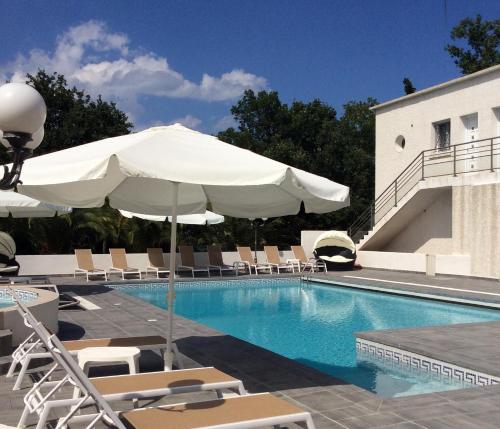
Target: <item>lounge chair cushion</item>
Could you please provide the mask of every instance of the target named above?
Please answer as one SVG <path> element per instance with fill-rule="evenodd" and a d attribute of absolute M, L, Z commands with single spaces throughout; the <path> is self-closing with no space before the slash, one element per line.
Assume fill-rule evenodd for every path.
<path fill-rule="evenodd" d="M 243 421 L 249 421 L 293 414 L 304 414 L 303 410 L 294 406 L 287 402 L 270 394 L 260 394 L 208 401 L 134 410 L 125 412 L 119 415 L 129 428 L 142 429 L 160 428 L 165 429 L 189 429 L 227 424 Z"/>
<path fill-rule="evenodd" d="M 143 336 L 141 337 L 133 337 L 111 338 L 88 339 L 69 341 L 63 341 L 63 344 L 68 351 L 75 351 L 90 347 L 135 347 L 156 346 L 166 344 L 166 339 L 161 336 Z"/>
<path fill-rule="evenodd" d="M 136 391 L 146 391 L 169 388 L 167 387 L 176 388 L 187 386 L 200 385 L 224 382 L 236 382 L 238 380 L 214 368 L 202 368 L 198 369 L 170 371 L 168 372 L 159 372 L 122 376 L 100 377 L 90 379 L 93 384 L 102 395 L 109 395 L 118 394 Z"/>

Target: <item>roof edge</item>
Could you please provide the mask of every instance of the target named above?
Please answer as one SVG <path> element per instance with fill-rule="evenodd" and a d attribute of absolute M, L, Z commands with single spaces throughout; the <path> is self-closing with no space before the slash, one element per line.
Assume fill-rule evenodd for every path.
<path fill-rule="evenodd" d="M 395 104 L 396 104 L 402 101 L 410 100 L 429 93 L 469 80 L 472 80 L 478 77 L 492 73 L 500 70 L 500 65 L 497 65 L 484 69 L 474 73 L 463 76 L 447 81 L 443 83 L 432 86 L 408 95 L 402 96 L 374 106 L 369 109 L 373 111 Z"/>

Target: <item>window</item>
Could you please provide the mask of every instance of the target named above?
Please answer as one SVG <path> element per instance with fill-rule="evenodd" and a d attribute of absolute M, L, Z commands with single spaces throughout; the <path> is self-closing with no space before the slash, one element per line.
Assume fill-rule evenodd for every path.
<path fill-rule="evenodd" d="M 401 152 L 402 152 L 405 147 L 405 143 L 406 144 L 404 136 L 400 135 L 396 138 L 395 143 L 395 147 L 396 151 Z"/>
<path fill-rule="evenodd" d="M 436 149 L 441 150 L 447 150 L 450 146 L 450 120 L 434 124 L 435 134 L 435 145 Z"/>

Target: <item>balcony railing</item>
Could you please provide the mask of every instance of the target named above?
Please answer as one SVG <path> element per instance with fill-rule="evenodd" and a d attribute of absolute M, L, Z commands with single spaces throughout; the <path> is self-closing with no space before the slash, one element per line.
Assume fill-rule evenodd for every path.
<path fill-rule="evenodd" d="M 422 180 L 433 177 L 448 176 L 484 171 L 494 171 L 500 169 L 500 137 L 487 138 L 489 139 L 476 140 L 454 145 L 444 148 L 425 150 L 420 153 L 352 224 L 348 229 L 348 233 L 356 243 L 374 227 L 380 219 L 384 216 L 394 207 Z"/>

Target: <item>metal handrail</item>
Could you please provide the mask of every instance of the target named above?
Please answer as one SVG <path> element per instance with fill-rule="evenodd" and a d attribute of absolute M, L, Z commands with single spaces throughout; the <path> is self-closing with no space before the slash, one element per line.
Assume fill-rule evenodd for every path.
<path fill-rule="evenodd" d="M 500 136 L 470 141 L 453 145 L 443 148 L 428 149 L 420 152 L 394 180 L 379 195 L 360 215 L 348 228 L 349 235 L 354 239 L 360 234 L 364 234 L 371 230 L 377 222 L 404 198 L 414 187 L 418 182 L 427 178 L 461 174 L 482 171 L 493 171 L 500 169 Z M 476 168 L 472 171 L 457 171 L 457 164 L 470 160 L 478 161 L 490 157 L 488 168 Z M 428 172 L 430 168 L 436 169 L 452 163 L 452 173 L 434 174 Z M 415 174 L 419 174 L 419 179 L 412 186 L 410 181 L 415 179 Z M 494 160 L 495 155 L 499 158 L 496 167 Z M 479 144 L 479 146 L 471 148 L 470 144 Z M 487 145 L 481 144 L 488 141 Z M 386 212 L 382 213 L 385 208 Z"/>

